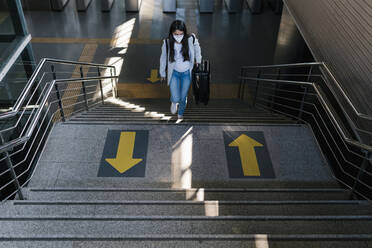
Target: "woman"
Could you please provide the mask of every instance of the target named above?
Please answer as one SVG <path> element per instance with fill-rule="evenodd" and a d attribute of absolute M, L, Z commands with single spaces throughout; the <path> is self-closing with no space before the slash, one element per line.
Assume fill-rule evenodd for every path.
<path fill-rule="evenodd" d="M 176 114 L 178 107 L 178 119 L 182 121 L 187 101 L 188 89 L 189 91 L 191 80 L 191 75 L 195 59 L 197 64 L 201 64 L 201 50 L 198 41 L 194 35 L 189 35 L 185 24 L 183 21 L 177 20 L 171 24 L 168 38 L 163 41 L 162 47 L 162 51 L 160 59 L 160 70 L 159 70 L 162 82 L 166 79 L 166 68 L 168 81 L 167 82 L 170 88 L 171 96 L 171 113 Z"/>

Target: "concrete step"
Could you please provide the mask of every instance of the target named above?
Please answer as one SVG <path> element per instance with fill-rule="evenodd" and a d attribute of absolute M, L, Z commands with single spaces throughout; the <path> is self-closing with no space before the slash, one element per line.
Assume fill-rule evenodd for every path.
<path fill-rule="evenodd" d="M 117 189 L 136 188 L 155 189 L 160 188 L 162 189 L 175 188 L 173 181 L 164 181 L 135 178 L 129 179 L 131 178 L 124 179 L 119 177 L 115 178 L 101 177 L 93 177 L 85 178 L 77 177 L 75 178 L 65 178 L 62 180 L 58 180 L 53 186 L 41 184 L 42 179 L 30 184 L 30 188 L 48 188 L 52 187 L 57 188 L 76 188 L 78 189 L 83 188 L 94 189 L 98 186 L 100 188 Z M 234 188 L 243 189 L 257 189 L 261 188 L 266 189 L 272 188 L 285 189 L 299 189 L 297 188 L 306 189 L 328 189 L 341 188 L 337 181 L 330 180 L 316 181 L 280 180 L 243 180 L 228 180 L 224 181 L 208 180 L 193 180 L 192 185 L 193 188 L 198 188 L 202 189 L 207 188 L 217 188 L 236 189 Z M 67 122 L 63 125 L 69 126 L 74 125 Z"/>
<path fill-rule="evenodd" d="M 216 124 L 214 123 L 229 124 L 239 124 L 243 125 L 250 124 L 262 125 L 269 124 L 293 124 L 293 121 L 277 119 L 268 120 L 256 119 L 226 119 L 221 119 L 215 118 L 217 119 L 205 118 L 206 119 L 198 118 L 189 118 L 185 117 L 182 122 L 185 123 L 211 123 Z M 168 122 L 173 125 L 177 120 L 176 116 L 169 120 L 155 120 L 151 118 L 140 118 L 114 119 L 88 119 L 75 117 L 68 120 L 68 122 L 79 122 L 76 124 L 105 124 L 109 125 L 114 124 L 129 124 L 133 123 L 135 124 L 139 123 L 148 124 L 147 121 L 156 121 L 161 122 L 165 124 Z"/>
<path fill-rule="evenodd" d="M 268 114 L 281 116 L 282 115 L 271 113 L 273 112 L 246 109 L 232 108 L 212 108 L 208 109 L 190 108 L 186 108 L 184 112 L 201 113 L 242 113 L 263 114 Z M 92 108 L 88 110 L 88 112 L 95 111 L 100 111 L 98 112 L 107 111 L 111 111 L 115 112 L 119 111 L 128 112 L 159 112 L 163 113 L 170 112 L 170 108 L 161 108 L 157 107 L 145 108 L 134 108 L 112 107 L 95 107 L 97 108 Z"/>
<path fill-rule="evenodd" d="M 191 111 L 185 111 L 184 115 L 206 116 L 242 116 L 259 117 L 263 116 L 264 117 L 268 117 L 285 118 L 285 117 L 277 115 L 273 115 L 269 113 L 265 113 L 235 112 L 226 112 L 222 111 L 218 112 L 217 111 L 213 112 Z M 149 111 L 140 112 L 134 111 L 130 111 L 116 110 L 118 111 L 110 110 L 106 110 L 108 111 L 102 110 L 99 111 L 95 110 L 91 110 L 93 111 L 83 112 L 79 115 L 86 115 L 90 114 L 101 115 L 103 114 L 108 115 L 130 115 L 128 114 L 137 115 L 143 115 L 151 113 L 161 115 L 171 116 L 174 114 L 172 114 L 168 111 L 153 111 L 155 110 Z"/>
<path fill-rule="evenodd" d="M 144 106 L 138 105 L 128 106 L 112 105 L 108 105 L 104 104 L 106 105 L 101 105 L 91 108 L 94 109 L 115 109 L 113 110 L 120 109 L 128 109 L 126 110 L 133 109 L 137 109 L 141 108 L 150 109 L 156 108 L 157 109 L 162 109 L 169 110 L 170 108 L 170 104 L 162 105 L 154 105 Z M 199 110 L 208 111 L 219 110 L 217 111 L 226 110 L 244 111 L 259 112 L 266 112 L 255 108 L 236 108 L 240 106 L 230 107 L 221 107 L 205 106 L 201 107 L 197 106 L 188 106 L 190 105 L 186 106 L 186 109 L 191 110 Z"/>
<path fill-rule="evenodd" d="M 192 121 L 184 120 L 180 123 L 176 123 L 177 119 L 173 118 L 168 121 L 162 120 L 164 121 L 151 120 L 151 119 L 144 121 L 139 120 L 137 121 L 119 121 L 121 122 L 115 121 L 93 121 L 75 120 L 70 122 L 70 120 L 66 120 L 66 122 L 60 124 L 63 125 L 95 125 L 99 126 L 106 125 L 121 125 L 125 124 L 132 125 L 130 124 L 141 125 L 176 125 L 174 124 L 181 125 L 208 125 L 212 124 L 207 121 L 199 122 L 201 121 Z M 268 126 L 273 125 L 277 126 L 284 125 L 282 126 L 293 125 L 297 123 L 293 121 L 264 122 L 262 120 L 261 122 L 257 121 L 258 122 L 214 122 L 213 125 L 217 126 L 222 125 L 239 126 L 244 125 L 248 126 L 252 125 L 256 126 L 260 125 L 261 126 Z"/>
<path fill-rule="evenodd" d="M 122 216 L 118 217 L 108 216 L 81 216 L 77 217 L 63 216 L 51 216 L 47 217 L 41 216 L 0 217 L 0 236 L 17 237 L 34 237 L 50 235 L 60 235 L 61 233 L 65 235 L 93 235 L 97 238 L 110 235 L 124 235 L 181 234 L 290 234 L 294 235 L 299 234 L 370 234 L 372 231 L 372 216 L 367 216 L 218 216 L 214 217 L 204 216 Z"/>
<path fill-rule="evenodd" d="M 277 119 L 282 120 L 277 117 L 267 116 L 258 116 L 260 117 L 254 116 L 216 116 L 212 115 L 202 116 L 198 116 L 187 114 L 189 115 L 184 115 L 184 118 L 193 119 L 205 119 L 216 120 L 214 119 L 223 120 L 279 120 Z M 88 114 L 86 115 L 82 115 L 74 117 L 72 118 L 77 119 L 79 119 L 83 118 L 88 119 L 111 119 L 115 120 L 135 118 L 142 118 L 147 119 L 151 118 L 156 119 L 161 119 L 164 117 L 156 117 L 140 115 L 102 115 L 92 114 Z"/>
<path fill-rule="evenodd" d="M 270 113 L 262 112 L 244 112 L 230 111 L 232 112 L 224 111 L 185 111 L 185 114 L 206 115 L 226 114 L 230 115 L 245 116 L 267 116 L 284 117 L 280 115 L 274 115 Z M 139 114 L 152 113 L 163 114 L 167 115 L 171 114 L 170 111 L 162 111 L 164 112 L 154 110 L 142 111 L 138 111 L 118 110 L 90 110 L 88 111 L 80 113 L 83 114 L 89 114 L 93 113 L 100 114 L 114 114 L 118 113 L 123 114 Z"/>
<path fill-rule="evenodd" d="M 189 119 L 212 120 L 210 121 L 220 120 L 229 121 L 227 120 L 257 121 L 255 122 L 262 121 L 267 121 L 276 120 L 280 121 L 293 122 L 293 121 L 287 118 L 278 117 L 274 116 L 257 116 L 245 115 L 247 116 L 239 115 L 214 115 L 184 114 L 184 119 Z M 147 114 L 140 114 L 132 113 L 128 114 L 118 113 L 112 114 L 114 113 L 104 113 L 100 114 L 94 113 L 85 114 L 76 115 L 71 118 L 76 118 L 80 119 L 84 118 L 89 119 L 127 119 L 131 118 L 131 119 L 135 118 L 140 119 L 140 118 L 151 119 L 162 119 L 166 120 L 178 117 L 175 115 L 167 114 L 169 115 Z"/>
<path fill-rule="evenodd" d="M 168 111 L 170 111 L 170 105 L 166 104 L 168 105 L 152 105 L 144 106 L 140 105 L 126 106 L 111 106 L 103 105 L 105 106 L 100 105 L 95 107 L 89 108 L 92 110 L 110 110 L 108 109 L 117 110 L 143 110 L 150 111 L 154 109 Z M 240 106 L 230 107 L 219 107 L 205 106 L 201 107 L 195 106 L 191 106 L 187 105 L 185 110 L 196 111 L 227 111 L 248 112 L 265 112 L 269 113 L 269 111 L 259 109 L 255 108 L 248 108 Z"/>
<path fill-rule="evenodd" d="M 173 247 L 192 247 L 203 248 L 210 247 L 219 248 L 234 247 L 257 248 L 265 247 L 276 248 L 300 248 L 327 247 L 348 248 L 352 247 L 363 248 L 369 247 L 372 240 L 372 235 L 367 234 L 361 235 L 268 235 L 262 234 L 230 235 L 140 235 L 119 235 L 121 236 L 110 235 L 98 238 L 93 236 L 86 235 L 82 236 L 74 235 L 60 235 L 48 235 L 28 238 L 20 236 L 11 241 L 1 241 L 11 239 L 6 237 L 0 237 L 0 243 L 0 247 L 15 248 L 39 248 L 43 247 L 64 248 L 95 248 L 108 247 L 112 248 L 133 247 Z"/>
<path fill-rule="evenodd" d="M 267 116 L 274 116 L 283 117 L 283 116 L 270 113 L 266 112 L 254 112 L 248 111 L 220 110 L 194 110 L 186 109 L 184 114 L 208 114 L 212 115 L 217 114 L 241 115 L 262 116 L 260 115 Z M 92 109 L 87 112 L 84 113 L 139 113 L 152 112 L 156 112 L 162 114 L 171 114 L 171 112 L 167 109 L 168 110 L 160 109 L 150 109 L 142 111 L 133 110 L 113 109 Z"/>
<path fill-rule="evenodd" d="M 348 196 L 347 191 L 340 189 L 266 189 L 259 188 L 257 189 L 191 189 L 141 188 L 124 189 L 116 188 L 39 188 L 30 188 L 25 192 L 28 200 L 83 200 L 145 200 L 195 200 L 199 201 L 210 200 L 215 200 L 224 201 L 231 200 L 235 201 L 240 200 L 347 200 Z"/>
<path fill-rule="evenodd" d="M 265 113 L 237 112 L 210 112 L 192 111 L 188 111 L 183 114 L 185 115 L 198 115 L 213 116 L 218 114 L 222 114 L 226 115 L 226 114 L 234 116 L 267 116 L 280 118 L 284 118 L 283 116 L 275 115 L 273 115 L 269 113 Z M 116 110 L 118 111 L 110 110 L 106 110 L 108 111 L 102 110 L 89 110 L 91 111 L 81 113 L 81 115 L 86 115 L 91 114 L 100 115 L 104 114 L 108 115 L 113 114 L 130 114 L 135 115 L 142 114 L 146 114 L 146 112 L 153 113 L 168 115 L 173 115 L 169 112 L 164 112 L 148 111 L 142 112 L 130 111 Z"/>
<path fill-rule="evenodd" d="M 96 115 L 92 116 L 90 115 L 87 115 L 83 116 L 76 116 L 71 118 L 74 119 L 84 119 L 89 120 L 93 119 L 110 120 L 124 120 L 137 119 L 141 119 L 146 120 L 151 119 L 160 120 L 164 118 L 162 117 L 148 117 L 141 115 L 135 115 L 131 116 L 123 115 L 124 116 L 112 115 L 108 116 L 102 115 Z"/>
<path fill-rule="evenodd" d="M 160 215 L 165 216 L 169 215 L 174 216 L 238 216 L 251 215 L 256 216 L 295 215 L 307 216 L 316 215 L 347 215 L 351 213 L 354 215 L 372 215 L 372 205 L 365 201 L 30 201 L 26 201 L 14 201 L 4 206 L 0 206 L 0 216 L 20 216 L 25 215 L 48 216 L 58 215 L 61 216 L 71 216 L 88 215 L 92 216 L 99 215 L 122 216 L 122 215 L 143 216 Z"/>
<path fill-rule="evenodd" d="M 156 119 L 166 119 L 175 118 L 175 115 L 164 115 L 166 116 L 161 115 L 141 114 L 110 114 L 104 113 L 102 114 L 91 113 L 87 114 L 78 115 L 71 118 L 77 118 L 82 119 L 80 118 L 93 119 L 124 119 L 135 118 Z M 272 116 L 228 116 L 222 117 L 214 115 L 200 115 L 188 114 L 184 114 L 184 118 L 191 119 L 204 119 L 217 120 L 215 119 L 222 120 L 246 120 L 250 121 L 253 120 L 257 121 L 262 120 L 262 121 L 271 120 L 286 120 L 288 123 L 288 119 Z"/>
<path fill-rule="evenodd" d="M 334 188 L 341 188 L 337 181 L 303 181 L 281 180 L 273 180 L 239 180 L 217 181 L 195 180 L 192 183 L 193 188 L 218 188 L 231 189 L 240 188 L 257 189 L 261 188 L 296 189 L 300 188 L 303 189 L 329 189 L 334 190 Z M 96 178 L 71 178 L 63 180 L 60 180 L 52 187 L 57 188 L 89 188 L 87 189 L 96 188 L 98 184 L 100 188 L 109 188 L 107 189 L 117 188 L 121 189 L 126 188 L 138 188 L 153 189 L 162 188 L 160 189 L 174 188 L 173 182 L 168 181 L 150 181 L 146 179 L 141 180 L 138 178 L 134 178 L 131 180 L 123 180 L 121 177 L 115 178 L 94 177 Z M 34 184 L 29 188 L 49 188 L 52 186 L 44 186 L 38 182 Z M 65 125 L 69 126 L 70 124 L 66 123 Z"/>
<path fill-rule="evenodd" d="M 186 108 L 187 113 L 188 112 L 203 113 L 213 113 L 217 112 L 218 113 L 222 112 L 233 113 L 242 113 L 263 114 L 272 114 L 274 113 L 264 111 L 260 111 L 247 109 L 243 109 L 223 108 L 210 108 L 206 109 L 194 108 Z M 170 112 L 170 108 L 159 108 L 157 107 L 140 109 L 132 108 L 112 107 L 99 107 L 95 108 L 89 109 L 89 113 L 91 111 L 112 111 L 117 112 L 115 111 L 132 112 L 137 112 L 156 111 L 160 110 L 162 112 Z"/>
<path fill-rule="evenodd" d="M 193 107 L 207 108 L 214 107 L 240 107 L 253 108 L 251 105 L 238 99 L 210 99 L 209 104 L 205 105 L 201 103 L 197 104 L 193 101 L 193 99 L 189 97 L 188 100 L 188 106 Z M 170 102 L 171 103 L 169 99 L 151 99 L 147 98 L 149 99 L 130 99 L 128 100 L 122 99 L 123 102 L 144 106 L 170 106 Z M 117 104 L 112 102 L 106 101 L 105 104 L 119 105 L 121 103 Z"/>
<path fill-rule="evenodd" d="M 153 120 L 150 119 L 145 121 L 143 120 L 139 120 L 121 121 L 122 122 L 114 121 L 92 121 L 76 120 L 70 119 L 63 123 L 63 125 L 122 125 L 123 123 L 128 124 L 163 124 L 168 124 L 168 123 L 167 121 Z M 174 124 L 175 120 L 171 123 L 169 121 L 169 124 L 173 124 Z"/>
<path fill-rule="evenodd" d="M 178 119 L 169 112 L 169 100 L 139 99 L 136 101 L 128 101 L 133 105 L 128 105 L 127 103 L 123 106 L 107 102 L 105 105 L 99 105 L 93 108 L 88 111 L 72 117 L 69 121 L 84 124 L 90 122 L 97 124 L 112 124 L 112 122 L 118 122 L 129 121 L 132 123 L 136 123 L 144 121 L 167 122 L 173 122 Z M 183 123 L 243 123 L 291 123 L 293 121 L 284 116 L 260 110 L 252 107 L 234 99 L 223 101 L 216 101 L 217 105 L 212 105 L 206 106 L 190 104 L 187 109 L 184 115 Z M 146 115 L 145 112 L 150 112 L 164 114 L 166 117 L 152 116 Z"/>

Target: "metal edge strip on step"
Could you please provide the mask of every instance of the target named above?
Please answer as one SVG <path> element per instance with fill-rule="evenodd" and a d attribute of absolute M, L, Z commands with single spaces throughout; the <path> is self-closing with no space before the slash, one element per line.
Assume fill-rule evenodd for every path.
<path fill-rule="evenodd" d="M 285 215 L 269 216 L 154 216 L 102 216 L 68 216 L 62 215 L 64 216 L 20 216 L 12 217 L 0 216 L 0 222 L 3 221 L 372 221 L 372 215 L 328 215 L 300 216 L 289 216 Z"/>
<path fill-rule="evenodd" d="M 40 192 L 54 192 L 58 191 L 63 192 L 72 192 L 70 191 L 79 192 L 92 191 L 99 192 L 182 192 L 224 192 L 222 193 L 231 192 L 237 193 L 260 192 L 333 192 L 347 192 L 347 190 L 340 188 L 201 188 L 181 189 L 159 188 L 28 188 L 29 191 Z"/>
<path fill-rule="evenodd" d="M 245 122 L 239 122 L 231 123 L 227 122 L 219 123 L 214 122 L 214 123 L 189 122 L 175 123 L 175 118 L 169 122 L 158 120 L 160 121 L 153 120 L 149 120 L 145 122 L 143 120 L 139 121 L 124 121 L 120 122 L 116 121 L 108 122 L 101 121 L 97 122 L 79 120 L 81 121 L 71 121 L 69 120 L 59 124 L 62 125 L 143 125 L 173 125 L 190 126 L 190 125 L 209 126 L 261 126 L 259 127 L 266 126 L 282 126 L 280 127 L 287 126 L 291 127 L 298 126 L 303 126 L 305 125 L 294 123 L 293 121 L 289 120 L 284 123 L 270 123 L 261 123 L 253 122 L 249 123 Z"/>
<path fill-rule="evenodd" d="M 175 241 L 179 240 L 188 241 L 198 241 L 229 240 L 233 241 L 246 240 L 257 240 L 262 234 L 203 234 L 181 234 L 174 235 L 170 234 L 154 235 L 114 235 L 98 237 L 95 235 L 69 235 L 57 234 L 59 235 L 37 236 L 33 235 L 32 237 L 20 236 L 0 236 L 0 241 L 68 241 L 72 240 L 77 241 Z M 340 241 L 338 240 L 346 241 L 355 241 L 372 240 L 372 234 L 292 234 L 288 235 L 282 234 L 263 234 L 268 241 Z"/>
<path fill-rule="evenodd" d="M 254 200 L 250 201 L 230 201 L 222 200 L 224 201 L 216 200 L 195 201 L 191 200 L 167 200 L 163 201 L 155 200 L 151 201 L 151 200 L 114 201 L 97 200 L 93 201 L 76 201 L 72 200 L 46 201 L 15 200 L 12 205 L 79 205 L 198 205 L 203 206 L 207 204 L 230 205 L 359 205 L 372 206 L 372 204 L 367 201 L 347 200 L 313 200 L 315 201 L 307 200 L 287 200 L 269 201 L 265 200 L 261 201 Z"/>
<path fill-rule="evenodd" d="M 226 119 L 247 120 L 289 120 L 275 117 L 267 116 L 234 116 L 218 117 L 211 115 L 212 116 L 206 115 L 199 116 L 191 115 L 184 115 L 184 118 L 193 119 L 201 118 L 206 120 L 210 119 L 214 120 L 215 119 L 221 120 Z M 122 116 L 100 115 L 92 115 L 91 114 L 87 115 L 74 117 L 74 119 L 95 119 L 99 120 L 101 119 L 108 120 L 112 119 L 113 120 L 133 119 L 137 118 L 150 119 L 161 119 L 165 118 L 163 116 L 159 117 L 148 116 L 141 114 L 140 115 L 134 114 Z"/>

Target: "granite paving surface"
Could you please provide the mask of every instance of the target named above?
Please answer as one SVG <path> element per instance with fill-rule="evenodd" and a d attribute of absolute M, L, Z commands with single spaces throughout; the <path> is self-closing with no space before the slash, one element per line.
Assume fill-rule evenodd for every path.
<path fill-rule="evenodd" d="M 298 182 L 330 182 L 334 181 L 332 174 L 318 147 L 310 129 L 305 126 L 298 125 L 288 126 L 252 126 L 176 125 L 66 125 L 59 123 L 54 126 L 43 151 L 36 170 L 30 183 L 31 187 L 52 186 L 72 186 L 91 187 L 97 179 L 108 183 L 111 187 L 117 182 L 125 182 L 128 188 L 132 185 L 156 185 L 163 184 L 167 187 L 180 188 L 191 188 L 194 182 L 200 184 L 218 182 L 222 183 L 235 182 L 261 182 L 269 179 L 251 178 L 233 179 L 229 178 L 223 135 L 223 131 L 263 131 L 276 178 L 269 181 Z M 97 173 L 102 159 L 106 136 L 108 130 L 149 130 L 149 137 L 145 177 L 97 178 Z"/>

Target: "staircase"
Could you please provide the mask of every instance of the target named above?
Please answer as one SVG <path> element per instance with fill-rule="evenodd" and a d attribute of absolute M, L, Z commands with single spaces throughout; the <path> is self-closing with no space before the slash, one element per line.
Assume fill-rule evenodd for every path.
<path fill-rule="evenodd" d="M 247 106 L 241 102 L 233 100 L 212 101 L 208 107 L 191 105 L 187 108 L 183 125 L 175 125 L 167 101 L 138 99 L 133 101 L 107 99 L 105 103 L 74 116 L 65 122 L 54 125 L 31 181 L 24 191 L 27 200 L 6 201 L 0 208 L 0 247 L 214 247 L 371 247 L 372 235 L 372 207 L 368 201 L 350 200 L 350 193 L 338 185 L 320 151 L 309 126 L 297 124 L 291 119 Z M 144 177 L 101 177 L 96 174 L 102 164 L 108 130 L 149 130 L 146 171 Z M 275 174 L 275 178 L 230 178 L 223 132 L 263 132 Z"/>
<path fill-rule="evenodd" d="M 140 123 L 144 121 L 152 123 L 175 123 L 177 120 L 177 115 L 170 114 L 170 103 L 168 99 L 139 99 L 121 100 L 109 98 L 104 105 L 100 105 L 87 111 L 72 117 L 68 122 L 79 124 L 93 124 L 102 123 L 107 124 L 119 122 L 123 122 Z M 184 114 L 184 119 L 183 123 L 236 123 L 284 123 L 294 123 L 292 120 L 282 115 L 276 114 L 270 112 L 257 109 L 237 99 L 228 99 L 226 100 L 213 100 L 206 106 L 202 104 L 197 105 L 193 103 L 189 103 Z"/>

